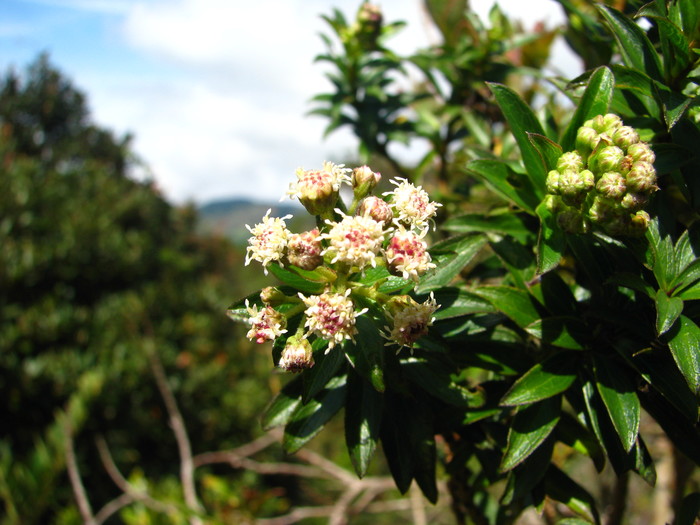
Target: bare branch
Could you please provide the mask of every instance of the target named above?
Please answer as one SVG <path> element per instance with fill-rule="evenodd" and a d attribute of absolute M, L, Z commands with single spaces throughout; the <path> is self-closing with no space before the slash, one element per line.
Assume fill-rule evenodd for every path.
<path fill-rule="evenodd" d="M 179 410 L 176 400 L 168 383 L 164 369 L 157 353 L 153 348 L 148 353 L 149 361 L 157 386 L 167 410 L 171 427 L 176 440 L 180 457 L 180 477 L 185 503 L 192 512 L 201 512 L 202 508 L 197 497 L 194 475 L 194 466 L 192 456 L 191 446 L 183 418 Z M 201 525 L 201 520 L 193 516 L 190 520 L 191 525 Z"/>
<path fill-rule="evenodd" d="M 73 436 L 73 429 L 66 416 L 64 422 L 65 445 L 64 450 L 68 474 L 71 485 L 79 511 L 85 525 L 97 525 L 95 518 L 80 475 L 76 457 Z"/>
<path fill-rule="evenodd" d="M 121 509 L 136 501 L 136 499 L 130 494 L 124 493 L 103 506 L 95 516 L 95 522 L 100 525 L 115 513 Z"/>
<path fill-rule="evenodd" d="M 145 491 L 135 488 L 121 473 L 114 462 L 106 442 L 102 436 L 96 437 L 96 443 L 101 460 L 106 471 L 115 484 L 119 488 L 134 501 L 139 501 L 150 508 L 157 511 L 166 513 L 178 510 L 175 505 L 162 502 L 153 498 Z"/>

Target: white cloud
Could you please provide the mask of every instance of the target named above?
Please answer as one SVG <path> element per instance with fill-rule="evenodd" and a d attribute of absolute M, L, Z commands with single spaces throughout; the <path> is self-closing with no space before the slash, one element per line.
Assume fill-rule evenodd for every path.
<path fill-rule="evenodd" d="M 338 160 L 354 150 L 355 141 L 347 131 L 334 134 L 327 141 L 322 140 L 323 118 L 305 116 L 310 96 L 327 89 L 323 66 L 313 63 L 313 57 L 324 49 L 318 32 L 330 32 L 320 17 L 336 6 L 351 19 L 360 0 L 264 0 L 244 3 L 237 0 L 188 0 L 124 2 L 114 0 L 114 4 L 130 3 L 123 19 L 122 34 L 134 51 L 154 58 L 156 66 L 169 74 L 160 79 L 156 70 L 151 77 L 95 76 L 88 87 L 98 119 L 122 130 L 134 130 L 136 151 L 144 157 L 166 195 L 177 202 L 192 198 L 198 201 L 235 195 L 269 199 L 280 198 L 299 165 L 308 168 L 320 165 L 323 160 Z M 391 44 L 403 54 L 425 46 L 436 37 L 422 16 L 420 0 L 409 2 L 386 1 L 381 4 L 388 20 L 408 20 L 408 27 Z M 523 4 L 518 0 L 501 0 L 505 12 Z M 546 14 L 546 10 L 533 5 L 529 2 L 529 13 Z M 86 0 L 40 0 L 80 5 Z M 557 5 L 550 0 L 541 0 L 537 5 Z M 477 10 L 484 9 L 484 2 L 475 2 Z"/>

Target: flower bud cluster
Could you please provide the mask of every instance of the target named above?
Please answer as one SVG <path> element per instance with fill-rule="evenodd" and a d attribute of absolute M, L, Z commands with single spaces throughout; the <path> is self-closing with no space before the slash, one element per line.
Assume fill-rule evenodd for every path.
<path fill-rule="evenodd" d="M 656 184 L 655 156 L 648 144 L 642 142 L 636 130 L 629 126 L 625 126 L 616 114 L 597 115 L 577 130 L 576 150 L 564 153 L 558 158 L 556 169 L 549 171 L 546 181 L 549 208 L 556 213 L 558 222 L 565 231 L 572 233 L 585 233 L 597 228 L 612 236 L 631 236 L 643 234 L 650 220 L 648 213 L 643 209 L 651 196 L 658 188 Z"/>
<path fill-rule="evenodd" d="M 299 199 L 309 213 L 316 216 L 317 228 L 301 233 L 288 231 L 286 221 L 292 217 L 271 218 L 269 209 L 262 222 L 252 227 L 246 226 L 252 235 L 248 243 L 246 262 L 259 261 L 266 274 L 271 266 L 285 267 L 305 278 L 313 271 L 313 280 L 322 285 L 323 292 L 311 294 L 303 290 L 293 293 L 272 286 L 262 289 L 259 306 L 246 303 L 249 327 L 248 338 L 258 343 L 284 338 L 284 347 L 278 365 L 288 371 L 300 371 L 314 364 L 311 340 L 320 339 L 326 342 L 326 352 L 354 340 L 358 333 L 356 319 L 369 311 L 368 304 L 374 305 L 370 319 L 392 346 L 411 348 L 420 337 L 426 334 L 438 305 L 433 297 L 421 304 L 408 295 L 394 296 L 380 292 L 379 288 L 390 274 L 404 279 L 407 285 L 418 280 L 427 271 L 434 268 L 425 239 L 440 205 L 430 200 L 427 192 L 403 179 L 392 180 L 395 189 L 378 196 L 372 195 L 382 176 L 365 166 L 352 170 L 326 161 L 321 170 L 296 170 L 297 179 L 286 194 Z M 353 203 L 347 209 L 340 196 L 341 184 L 352 185 Z M 367 270 L 385 268 L 383 277 L 368 284 L 363 280 Z M 287 326 L 298 327 L 295 333 L 287 334 Z M 300 316 L 301 321 L 289 321 Z"/>

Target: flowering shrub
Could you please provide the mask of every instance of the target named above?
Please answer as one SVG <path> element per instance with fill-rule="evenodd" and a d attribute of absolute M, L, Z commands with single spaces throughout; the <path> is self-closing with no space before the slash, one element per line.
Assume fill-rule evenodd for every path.
<path fill-rule="evenodd" d="M 377 160 L 392 168 L 394 190 L 372 197 L 378 178 L 368 167 L 351 172 L 332 163 L 315 172 L 299 171 L 290 191 L 317 219 L 318 231 L 296 238 L 269 216 L 252 230 L 248 261 L 258 261 L 285 284 L 234 306 L 232 315 L 252 323 L 251 339 L 274 337 L 273 354 L 277 366 L 302 373 L 284 386 L 263 417 L 264 427 L 285 425 L 284 448 L 293 453 L 315 436 L 332 416 L 344 409 L 345 441 L 358 475 L 363 476 L 379 442 L 398 489 L 405 493 L 414 480 L 431 502 L 437 500 L 436 463 L 441 462 L 458 522 L 498 525 L 514 523 L 525 508 L 546 509 L 548 523 L 561 516 L 568 523 L 620 523 L 626 500 L 589 492 L 577 480 L 568 458 L 579 457 L 601 473 L 608 463 L 617 476 L 615 495 L 625 494 L 630 471 L 651 485 L 656 483 L 654 436 L 663 434 L 690 469 L 677 468 L 673 509 L 679 525 L 691 524 L 700 511 L 699 465 L 700 321 L 700 238 L 699 73 L 700 11 L 695 0 L 656 1 L 634 10 L 634 2 L 621 2 L 624 12 L 599 2 L 558 0 L 568 16 L 567 40 L 583 59 L 587 71 L 571 82 L 551 81 L 573 104 L 565 108 L 529 74 L 545 62 L 554 32 L 523 36 L 496 6 L 486 27 L 462 2 L 427 1 L 426 5 L 443 41 L 410 57 L 398 57 L 385 42 L 402 24 L 386 24 L 379 10 L 364 3 L 356 20 L 349 23 L 339 11 L 326 18 L 337 39 L 323 38 L 328 49 L 316 59 L 329 65 L 333 91 L 316 96 L 314 113 L 328 118 L 328 132 L 346 125 L 357 135 L 362 162 Z M 412 166 L 392 156 L 391 144 L 429 144 L 428 152 Z M 353 186 L 353 201 L 346 209 L 338 197 L 341 184 Z M 426 240 L 432 227 L 441 240 L 429 247 Z M 544 101 L 535 112 L 530 105 L 538 93 Z M 649 30 L 635 23 L 634 16 L 647 18 Z"/>

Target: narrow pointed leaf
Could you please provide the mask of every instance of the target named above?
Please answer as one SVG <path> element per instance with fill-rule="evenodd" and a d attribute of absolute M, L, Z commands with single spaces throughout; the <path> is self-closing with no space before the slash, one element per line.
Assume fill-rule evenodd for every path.
<path fill-rule="evenodd" d="M 560 352 L 533 367 L 517 380 L 501 400 L 501 406 L 514 406 L 532 403 L 552 397 L 563 392 L 569 388 L 576 379 L 580 354 L 576 352 Z"/>
<path fill-rule="evenodd" d="M 688 317 L 681 315 L 679 321 L 668 334 L 669 338 L 668 344 L 676 364 L 686 380 L 691 390 L 697 394 L 700 393 L 700 327 Z"/>
<path fill-rule="evenodd" d="M 657 52 L 642 29 L 631 19 L 614 8 L 601 4 L 596 4 L 609 26 L 611 33 L 617 41 L 625 64 L 629 67 L 645 72 L 655 80 L 663 81 L 662 68 Z"/>
<path fill-rule="evenodd" d="M 546 135 L 538 119 L 530 108 L 513 90 L 502 84 L 487 83 L 506 119 L 520 149 L 524 165 L 539 199 L 545 195 L 545 182 L 547 174 L 543 166 L 539 153 L 533 144 L 529 141 L 528 133 L 535 133 L 541 135 Z"/>
<path fill-rule="evenodd" d="M 637 438 L 641 413 L 640 404 L 634 385 L 627 375 L 626 371 L 609 359 L 600 357 L 594 359 L 595 367 L 596 387 L 610 417 L 612 423 L 619 437 L 624 450 L 628 452 L 633 446 Z"/>
<path fill-rule="evenodd" d="M 511 470 L 532 454 L 549 436 L 559 420 L 561 409 L 561 398 L 556 396 L 519 409 L 509 431 L 506 449 L 499 469 L 503 472 Z"/>
<path fill-rule="evenodd" d="M 286 425 L 283 440 L 283 447 L 287 453 L 294 453 L 320 432 L 325 424 L 343 407 L 346 397 L 346 376 L 334 378 L 320 394 L 306 404 L 298 406 L 290 418 L 290 422 Z"/>
<path fill-rule="evenodd" d="M 436 268 L 423 276 L 416 288 L 416 293 L 423 294 L 450 284 L 450 283 L 462 270 L 481 250 L 487 244 L 487 238 L 480 234 L 473 235 L 465 234 L 434 245 L 431 251 Z"/>
<path fill-rule="evenodd" d="M 681 314 L 684 305 L 683 300 L 678 297 L 670 297 L 662 290 L 658 290 L 655 297 L 657 315 L 656 320 L 657 335 L 661 335 L 667 332 L 673 325 Z"/>
<path fill-rule="evenodd" d="M 348 451 L 355 470 L 359 477 L 364 477 L 376 448 L 380 433 L 383 398 L 372 385 L 355 373 L 350 373 L 348 380 L 348 394 L 345 409 L 345 435 Z"/>
<path fill-rule="evenodd" d="M 465 169 L 466 173 L 481 179 L 494 191 L 529 213 L 533 213 L 540 201 L 530 180 L 525 174 L 516 172 L 506 161 L 490 159 L 478 159 L 468 163 Z"/>
<path fill-rule="evenodd" d="M 578 129 L 588 120 L 600 114 L 606 114 L 612 100 L 615 84 L 615 79 L 610 69 L 604 66 L 596 69 L 590 77 L 585 91 L 578 103 L 576 110 L 561 140 L 561 144 L 564 151 L 571 151 L 575 149 L 576 136 Z"/>
<path fill-rule="evenodd" d="M 545 136 L 535 133 L 528 133 L 528 138 L 531 143 L 536 149 L 540 156 L 543 168 L 547 173 L 556 168 L 557 161 L 563 152 L 562 147 L 558 144 Z"/>
<path fill-rule="evenodd" d="M 600 521 L 594 498 L 582 487 L 561 470 L 552 464 L 547 472 L 546 478 L 546 491 L 548 496 L 564 504 L 576 513 L 599 525 Z"/>
<path fill-rule="evenodd" d="M 538 274 L 543 274 L 555 268 L 560 262 L 564 251 L 566 247 L 566 238 L 565 234 L 558 224 L 556 216 L 548 207 L 545 200 L 537 208 L 537 214 L 540 218 L 541 222 L 536 251 L 537 259 L 537 270 Z"/>
<path fill-rule="evenodd" d="M 263 429 L 267 430 L 287 423 L 294 412 L 301 403 L 302 385 L 302 377 L 297 377 L 289 383 L 278 393 L 265 410 L 262 417 L 262 425 Z"/>

